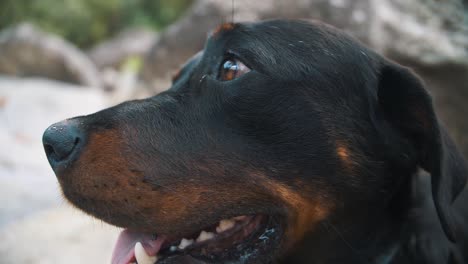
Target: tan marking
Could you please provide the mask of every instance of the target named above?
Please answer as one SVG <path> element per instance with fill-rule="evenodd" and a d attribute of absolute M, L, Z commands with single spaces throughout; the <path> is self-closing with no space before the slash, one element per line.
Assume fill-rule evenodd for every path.
<path fill-rule="evenodd" d="M 296 212 L 296 216 L 290 216 L 290 223 L 294 223 L 294 226 L 287 231 L 288 233 L 286 237 L 293 238 L 288 242 L 292 244 L 301 240 L 307 232 L 309 232 L 313 230 L 318 222 L 326 218 L 331 207 L 325 203 L 318 201 L 311 201 L 306 199 L 296 192 L 291 190 L 289 187 L 279 183 L 272 183 L 271 187 L 280 195 L 281 200 L 297 211 Z"/>
<path fill-rule="evenodd" d="M 184 181 L 179 184 L 171 186 L 164 186 L 154 191 L 152 184 L 148 184 L 144 174 L 140 171 L 131 170 L 128 168 L 135 168 L 122 153 L 128 144 L 118 130 L 108 130 L 91 133 L 81 155 L 67 175 L 59 178 L 65 194 L 70 199 L 85 199 L 93 201 L 91 207 L 95 208 L 90 213 L 97 217 L 116 225 L 128 227 L 137 227 L 144 231 L 154 231 L 155 226 L 163 226 L 162 230 L 168 233 L 174 233 L 174 226 L 184 226 L 181 222 L 197 214 L 197 205 L 209 204 L 203 194 L 211 191 L 208 186 L 193 184 L 189 185 Z M 127 219 L 110 218 L 110 211 L 125 215 L 136 216 L 130 223 Z M 229 190 L 222 190 L 229 194 Z M 84 203 L 78 201 L 79 205 Z"/>
<path fill-rule="evenodd" d="M 226 32 L 234 29 L 235 28 L 235 24 L 233 23 L 224 23 L 216 27 L 214 31 L 212 32 L 211 36 L 215 36 L 220 34 L 222 32 Z"/>
<path fill-rule="evenodd" d="M 260 177 L 262 180 L 261 184 L 267 188 L 270 194 L 275 195 L 287 208 L 289 214 L 288 217 L 285 237 L 288 238 L 285 245 L 286 251 L 293 247 L 298 242 L 302 240 L 307 233 L 312 231 L 317 227 L 318 223 L 326 218 L 333 209 L 333 201 L 324 199 L 318 191 L 310 190 L 304 183 L 297 189 L 301 192 L 291 189 L 293 188 L 283 183 L 277 182 L 259 173 L 254 173 L 255 177 Z M 302 194 L 314 194 L 314 197 L 306 197 Z"/>
<path fill-rule="evenodd" d="M 350 151 L 344 143 L 340 141 L 337 141 L 336 144 L 336 152 L 341 161 L 346 169 L 351 170 L 353 169 L 353 160 L 352 160 Z"/>
<path fill-rule="evenodd" d="M 175 82 L 178 78 L 179 80 L 180 74 L 181 76 L 181 71 L 183 70 L 179 69 L 172 75 L 172 82 Z"/>

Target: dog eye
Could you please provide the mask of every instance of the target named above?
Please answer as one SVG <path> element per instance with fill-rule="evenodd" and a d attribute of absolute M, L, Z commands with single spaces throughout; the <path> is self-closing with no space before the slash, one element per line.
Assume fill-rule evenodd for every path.
<path fill-rule="evenodd" d="M 222 63 L 221 68 L 219 74 L 219 79 L 223 81 L 229 81 L 239 77 L 244 74 L 250 71 L 250 69 L 244 64 L 238 60 L 234 59 L 227 59 Z"/>

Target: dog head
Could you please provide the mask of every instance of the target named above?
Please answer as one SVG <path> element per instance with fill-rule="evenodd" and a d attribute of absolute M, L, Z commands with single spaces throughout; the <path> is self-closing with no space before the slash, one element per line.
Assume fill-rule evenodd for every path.
<path fill-rule="evenodd" d="M 389 239 L 400 231 L 406 210 L 410 179 L 420 167 L 432 174 L 434 200 L 443 226 L 449 238 L 454 239 L 454 225 L 452 221 L 450 205 L 465 184 L 467 170 L 463 159 L 437 120 L 430 99 L 421 82 L 411 71 L 381 57 L 332 27 L 323 24 L 297 21 L 267 21 L 253 24 L 223 24 L 211 34 L 203 51 L 193 57 L 176 76 L 170 89 L 151 98 L 127 102 L 91 115 L 72 118 L 51 126 L 44 134 L 44 146 L 50 162 L 58 178 L 65 196 L 74 205 L 88 214 L 125 229 L 116 247 L 113 263 L 128 263 L 139 259 L 138 240 L 150 257 L 158 255 L 159 263 L 267 263 L 298 256 L 315 260 L 328 260 L 349 249 L 344 240 L 362 249 L 375 248 L 383 250 L 389 245 L 372 238 Z M 346 227 L 346 232 L 335 228 Z"/>

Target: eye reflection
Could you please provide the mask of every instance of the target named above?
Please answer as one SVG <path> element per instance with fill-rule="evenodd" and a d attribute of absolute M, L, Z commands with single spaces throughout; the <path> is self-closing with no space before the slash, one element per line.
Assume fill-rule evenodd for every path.
<path fill-rule="evenodd" d="M 229 81 L 237 78 L 246 73 L 250 71 L 250 69 L 244 64 L 238 60 L 234 59 L 227 59 L 222 63 L 221 68 L 219 74 L 219 79 L 223 81 Z"/>

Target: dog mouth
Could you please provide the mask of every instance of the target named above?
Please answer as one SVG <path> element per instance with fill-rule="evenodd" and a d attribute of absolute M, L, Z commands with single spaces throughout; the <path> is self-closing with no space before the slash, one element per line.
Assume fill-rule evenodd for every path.
<path fill-rule="evenodd" d="M 180 259 L 184 259 L 184 263 L 196 262 L 209 263 L 239 262 L 255 255 L 266 254 L 279 244 L 279 239 L 282 228 L 276 217 L 259 214 L 257 215 L 243 215 L 221 220 L 217 223 L 195 231 L 190 235 L 183 237 L 172 237 L 169 235 L 161 235 L 142 233 L 126 229 L 122 231 L 114 248 L 112 259 L 112 264 L 130 264 L 179 263 Z"/>

